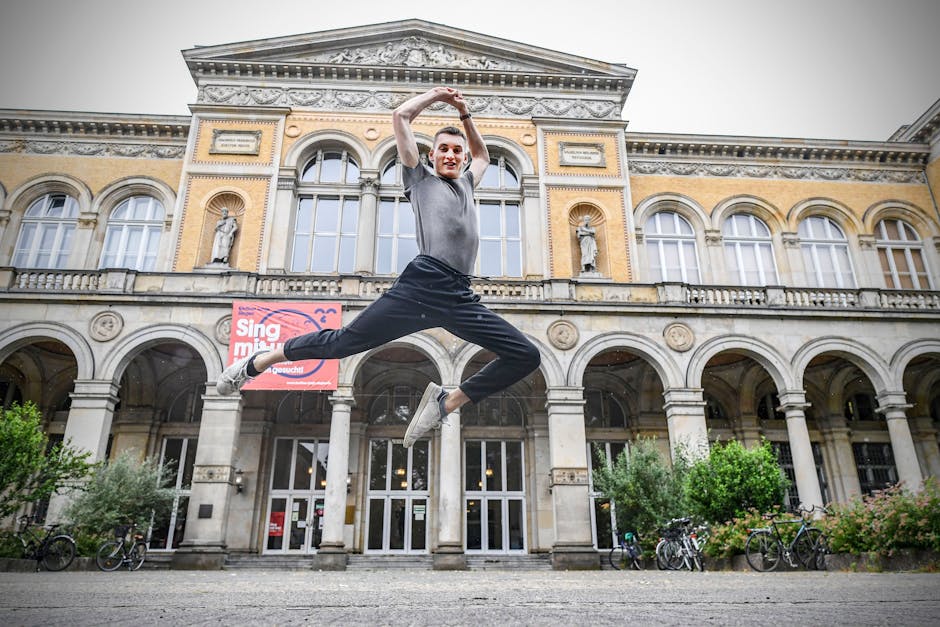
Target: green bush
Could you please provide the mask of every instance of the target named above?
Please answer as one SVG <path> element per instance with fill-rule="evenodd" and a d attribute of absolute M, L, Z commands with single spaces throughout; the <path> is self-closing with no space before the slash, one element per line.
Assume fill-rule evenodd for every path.
<path fill-rule="evenodd" d="M 713 523 L 722 523 L 745 516 L 749 510 L 770 511 L 782 502 L 788 481 L 782 472 L 769 442 L 764 440 L 758 448 L 747 449 L 738 441 L 732 440 L 726 443 L 716 443 L 711 446 L 708 456 L 695 462 L 689 470 L 686 491 L 686 496 L 693 515 Z"/>
<path fill-rule="evenodd" d="M 166 486 L 173 474 L 172 466 L 166 465 L 162 467 L 153 459 L 138 461 L 134 456 L 124 453 L 107 465 L 98 468 L 83 489 L 64 512 L 64 516 L 76 529 L 76 533 L 97 536 L 108 536 L 116 526 L 133 522 L 137 524 L 139 529 L 145 529 L 150 523 L 152 517 L 155 524 L 164 521 L 169 514 L 175 494 L 174 489 Z"/>
<path fill-rule="evenodd" d="M 14 535 L 13 531 L 0 531 L 0 557 L 5 558 L 22 558 L 22 546 L 19 540 Z"/>
<path fill-rule="evenodd" d="M 921 493 L 914 494 L 907 492 L 896 486 L 841 504 L 831 505 L 831 514 L 820 521 L 819 526 L 825 529 L 829 537 L 830 550 L 835 553 L 859 554 L 872 551 L 890 555 L 897 549 L 904 548 L 940 550 L 940 483 L 934 478 L 928 478 Z"/>
<path fill-rule="evenodd" d="M 765 517 L 771 514 L 781 515 L 777 520 L 795 520 L 794 516 L 785 514 L 781 508 L 777 508 L 768 512 L 763 513 L 752 508 L 727 522 L 713 525 L 710 529 L 708 538 L 703 550 L 705 554 L 711 557 L 728 557 L 744 553 L 747 538 L 752 529 L 770 527 L 770 521 Z M 800 525 L 783 524 L 778 527 L 784 541 L 792 540 Z"/>
<path fill-rule="evenodd" d="M 617 457 L 609 468 L 602 453 L 595 451 L 594 487 L 615 505 L 617 528 L 622 531 L 634 530 L 639 532 L 645 548 L 653 547 L 658 537 L 657 530 L 666 519 L 684 516 L 687 510 L 684 488 L 687 465 L 683 456 L 679 454 L 672 465 L 663 456 L 654 439 L 639 438 Z"/>

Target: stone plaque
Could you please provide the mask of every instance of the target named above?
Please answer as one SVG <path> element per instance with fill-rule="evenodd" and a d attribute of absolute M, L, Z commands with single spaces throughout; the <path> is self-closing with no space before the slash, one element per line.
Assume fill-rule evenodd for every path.
<path fill-rule="evenodd" d="M 588 472 L 587 468 L 553 468 L 551 472 L 551 485 L 588 485 Z"/>
<path fill-rule="evenodd" d="M 560 165 L 565 166 L 596 167 L 601 168 L 606 167 L 606 162 L 604 149 L 604 145 L 599 143 L 582 143 L 560 142 L 559 149 Z"/>
<path fill-rule="evenodd" d="M 212 141 L 209 154 L 258 155 L 260 151 L 260 143 L 262 134 L 261 130 L 253 131 L 229 130 L 213 129 Z"/>
<path fill-rule="evenodd" d="M 193 471 L 193 482 L 200 483 L 231 483 L 230 479 L 232 472 L 232 467 L 223 465 L 196 465 Z"/>
<path fill-rule="evenodd" d="M 682 323 L 674 323 L 667 326 L 663 332 L 664 337 L 668 346 L 678 352 L 685 352 L 692 348 L 694 344 L 694 334 L 688 326 Z"/>
<path fill-rule="evenodd" d="M 101 342 L 109 341 L 118 336 L 123 328 L 124 321 L 122 317 L 117 313 L 113 311 L 104 311 L 95 315 L 90 322 L 89 327 L 90 336 L 95 340 Z"/>
<path fill-rule="evenodd" d="M 550 325 L 547 330 L 548 337 L 552 345 L 561 350 L 567 350 L 572 348 L 578 343 L 579 337 L 579 333 L 577 327 L 571 322 L 564 320 L 557 320 Z"/>
<path fill-rule="evenodd" d="M 221 344 L 228 345 L 230 341 L 232 319 L 232 315 L 226 315 L 219 319 L 216 324 L 214 331 L 215 339 Z"/>
<path fill-rule="evenodd" d="M 213 511 L 213 504 L 200 504 L 198 510 L 198 519 L 211 519 Z"/>

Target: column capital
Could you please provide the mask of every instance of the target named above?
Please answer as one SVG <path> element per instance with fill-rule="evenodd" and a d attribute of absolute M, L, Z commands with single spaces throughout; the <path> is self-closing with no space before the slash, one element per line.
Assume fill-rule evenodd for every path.
<path fill-rule="evenodd" d="M 375 196 L 378 194 L 378 190 L 380 179 L 378 170 L 361 170 L 360 175 L 359 182 L 361 193 Z"/>
<path fill-rule="evenodd" d="M 582 406 L 586 403 L 583 396 L 584 388 L 579 386 L 560 386 L 556 387 L 548 387 L 546 394 L 547 401 L 546 408 L 553 406 L 566 405 L 573 405 Z"/>
<path fill-rule="evenodd" d="M 665 400 L 664 409 L 681 406 L 689 406 L 704 407 L 705 403 L 703 393 L 703 388 L 666 388 L 662 394 Z"/>
<path fill-rule="evenodd" d="M 204 408 L 211 406 L 212 409 L 224 411 L 226 410 L 237 411 L 243 399 L 240 394 L 229 396 L 224 396 L 217 393 L 215 384 L 207 385 L 206 391 L 202 394 L 202 399 L 204 404 Z"/>
<path fill-rule="evenodd" d="M 888 419 L 906 417 L 904 413 L 914 405 L 906 402 L 906 393 L 903 391 L 889 391 L 877 394 L 876 398 L 879 404 L 875 411 L 884 415 Z"/>
<path fill-rule="evenodd" d="M 798 410 L 801 412 L 812 405 L 806 401 L 806 395 L 804 390 L 783 390 L 778 393 L 778 397 L 780 404 L 776 409 L 783 412 Z"/>
<path fill-rule="evenodd" d="M 73 399 L 78 398 L 104 397 L 109 396 L 117 398 L 120 387 L 111 380 L 75 380 L 73 390 L 70 395 Z"/>
<path fill-rule="evenodd" d="M 355 406 L 355 398 L 352 393 L 352 386 L 340 386 L 331 394 L 329 399 L 334 408 L 345 406 L 348 408 Z"/>

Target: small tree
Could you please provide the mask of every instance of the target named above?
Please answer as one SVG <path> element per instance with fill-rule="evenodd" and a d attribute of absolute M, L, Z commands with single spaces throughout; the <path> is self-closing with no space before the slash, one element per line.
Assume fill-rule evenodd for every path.
<path fill-rule="evenodd" d="M 25 505 L 35 503 L 63 490 L 86 477 L 93 467 L 88 461 L 89 453 L 76 450 L 65 441 L 48 449 L 48 438 L 42 431 L 40 411 L 32 402 L 13 404 L 11 408 L 3 411 L 0 420 L 0 520 L 15 513 Z"/>
<path fill-rule="evenodd" d="M 694 514 L 714 523 L 723 523 L 742 516 L 750 509 L 765 512 L 779 505 L 782 501 L 788 481 L 782 472 L 769 442 L 765 439 L 760 446 L 749 450 L 735 439 L 723 444 L 717 443 L 712 446 L 707 457 L 694 463 L 688 473 L 687 497 Z"/>
<path fill-rule="evenodd" d="M 118 525 L 134 522 L 143 528 L 151 522 L 151 516 L 156 524 L 164 521 L 170 512 L 175 493 L 173 488 L 167 487 L 173 475 L 173 468 L 170 463 L 161 467 L 154 459 L 137 460 L 133 455 L 125 452 L 105 466 L 99 467 L 80 493 L 65 510 L 65 517 L 78 527 L 91 534 L 105 534 Z"/>
<path fill-rule="evenodd" d="M 614 504 L 618 529 L 622 531 L 635 530 L 645 537 L 652 537 L 652 533 L 666 520 L 684 515 L 686 510 L 684 489 L 685 477 L 688 466 L 683 455 L 677 455 L 672 467 L 661 453 L 654 439 L 639 438 L 621 453 L 609 468 L 602 454 L 596 451 L 597 463 L 593 475 L 594 487 Z"/>

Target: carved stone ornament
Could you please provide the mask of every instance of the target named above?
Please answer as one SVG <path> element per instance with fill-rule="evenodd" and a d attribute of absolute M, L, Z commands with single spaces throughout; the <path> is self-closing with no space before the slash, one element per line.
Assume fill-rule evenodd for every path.
<path fill-rule="evenodd" d="M 576 346 L 579 340 L 579 332 L 576 326 L 572 323 L 566 320 L 557 320 L 550 325 L 547 330 L 547 336 L 552 345 L 561 350 L 568 350 Z"/>
<path fill-rule="evenodd" d="M 656 160 L 630 159 L 630 170 L 638 174 L 672 176 L 703 176 L 749 178 L 767 178 L 836 181 L 849 181 L 916 184 L 923 184 L 926 180 L 925 173 L 921 170 L 877 169 L 866 169 L 846 167 L 790 166 L 751 164 L 733 164 Z"/>
<path fill-rule="evenodd" d="M 299 126 L 293 125 L 289 125 L 285 131 L 285 135 L 290 138 L 295 138 L 301 135 L 301 130 Z"/>
<path fill-rule="evenodd" d="M 346 48 L 318 55 L 307 60 L 334 64 L 383 65 L 417 67 L 438 67 L 468 69 L 481 69 L 518 70 L 520 66 L 501 59 L 495 59 L 482 55 L 471 55 L 455 49 L 431 42 L 422 37 L 410 36 L 399 41 L 376 45 L 353 48 Z"/>
<path fill-rule="evenodd" d="M 371 141 L 377 140 L 380 135 L 379 131 L 376 129 L 371 127 L 366 129 L 363 134 L 365 138 Z"/>
<path fill-rule="evenodd" d="M 553 468 L 551 472 L 551 485 L 588 485 L 588 473 L 587 468 Z"/>
<path fill-rule="evenodd" d="M 214 333 L 215 339 L 221 344 L 228 345 L 230 341 L 232 319 L 232 315 L 226 315 L 218 320 L 215 326 Z"/>
<path fill-rule="evenodd" d="M 694 335 L 690 327 L 682 323 L 672 323 L 665 328 L 663 332 L 664 337 L 668 346 L 678 352 L 685 352 L 692 348 L 695 340 Z"/>
<path fill-rule="evenodd" d="M 113 311 L 106 311 L 96 314 L 89 323 L 89 334 L 95 341 L 104 342 L 112 340 L 118 336 L 123 328 L 124 322 L 122 317 L 117 313 Z"/>
<path fill-rule="evenodd" d="M 193 483 L 230 483 L 230 478 L 232 474 L 232 467 L 224 465 L 195 465 L 193 471 Z"/>
<path fill-rule="evenodd" d="M 15 153 L 49 155 L 66 155 L 112 157 L 131 157 L 165 159 L 179 159 L 183 157 L 186 145 L 149 144 L 130 144 L 107 142 L 40 141 L 30 140 L 13 140 L 0 142 L 0 153 Z"/>

